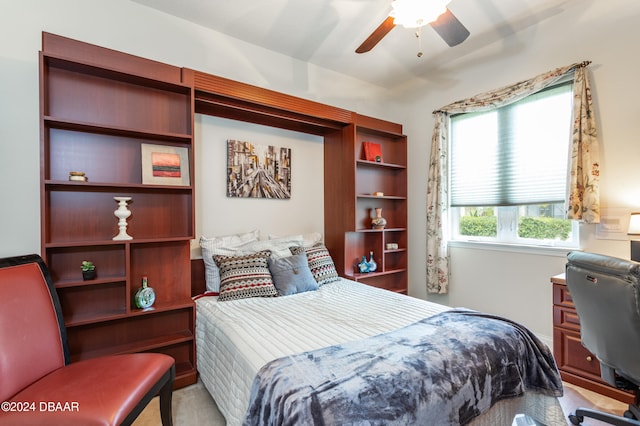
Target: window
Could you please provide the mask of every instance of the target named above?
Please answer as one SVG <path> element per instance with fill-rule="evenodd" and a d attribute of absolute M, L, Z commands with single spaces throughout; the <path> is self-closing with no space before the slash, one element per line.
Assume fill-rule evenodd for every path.
<path fill-rule="evenodd" d="M 475 240 L 525 244 L 576 247 L 578 242 L 578 224 L 564 218 L 572 111 L 572 81 L 548 88 L 509 105 L 484 112 L 459 114 L 451 117 L 450 213 L 451 235 L 453 240 Z"/>

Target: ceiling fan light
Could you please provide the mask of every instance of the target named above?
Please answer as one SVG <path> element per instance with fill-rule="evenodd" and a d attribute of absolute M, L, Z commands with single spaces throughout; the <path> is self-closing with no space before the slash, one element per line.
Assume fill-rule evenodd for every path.
<path fill-rule="evenodd" d="M 446 11 L 446 8 L 450 0 L 392 0 L 392 9 L 390 16 L 394 18 L 395 25 L 401 25 L 407 28 L 414 28 L 423 26 L 436 20 L 440 15 Z"/>

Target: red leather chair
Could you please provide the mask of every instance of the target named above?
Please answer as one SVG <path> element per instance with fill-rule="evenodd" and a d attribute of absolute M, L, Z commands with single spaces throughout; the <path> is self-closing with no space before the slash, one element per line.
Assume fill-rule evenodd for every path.
<path fill-rule="evenodd" d="M 172 425 L 171 403 L 173 382 L 175 378 L 175 360 L 170 356 L 152 353 L 113 355 L 70 363 L 66 332 L 59 301 L 48 270 L 39 255 L 29 255 L 0 259 L 0 404 L 0 425 L 130 425 L 153 397 L 159 394 L 162 423 L 166 426 Z"/>

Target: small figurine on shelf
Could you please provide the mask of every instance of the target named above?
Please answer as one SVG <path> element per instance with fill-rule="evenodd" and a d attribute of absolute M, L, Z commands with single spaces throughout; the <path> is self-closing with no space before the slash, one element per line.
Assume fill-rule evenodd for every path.
<path fill-rule="evenodd" d="M 147 309 L 151 307 L 155 301 L 155 294 L 154 290 L 150 287 L 148 287 L 148 283 L 147 276 L 142 276 L 142 287 L 137 290 L 135 297 L 135 301 L 136 307 L 143 309 Z"/>
<path fill-rule="evenodd" d="M 74 181 L 85 182 L 87 181 L 87 177 L 85 176 L 85 172 L 77 171 L 73 171 L 69 172 L 69 181 Z"/>
<path fill-rule="evenodd" d="M 383 161 L 381 146 L 379 143 L 368 142 L 364 141 L 363 146 L 366 161 L 384 162 Z"/>
<path fill-rule="evenodd" d="M 373 229 L 379 230 L 383 230 L 387 224 L 387 220 L 383 217 L 382 216 L 382 208 L 375 208 L 375 210 L 376 216 L 371 220 L 372 228 Z"/>
<path fill-rule="evenodd" d="M 375 272 L 377 269 L 377 264 L 374 259 L 373 256 L 373 251 L 371 251 L 369 261 L 367 262 L 368 266 L 369 272 Z"/>
<path fill-rule="evenodd" d="M 126 219 L 131 215 L 131 211 L 127 207 L 127 202 L 131 200 L 131 197 L 113 197 L 119 204 L 118 209 L 114 211 L 114 215 L 119 218 L 118 225 L 119 229 L 119 233 L 112 240 L 130 240 L 134 238 L 127 234 L 126 230 L 127 228 L 127 223 Z"/>
<path fill-rule="evenodd" d="M 357 266 L 360 273 L 366 273 L 370 272 L 369 268 L 369 264 L 367 261 L 366 256 L 362 256 L 362 260 L 361 261 Z"/>
<path fill-rule="evenodd" d="M 96 278 L 96 268 L 93 262 L 84 260 L 81 265 L 83 280 L 91 280 Z"/>

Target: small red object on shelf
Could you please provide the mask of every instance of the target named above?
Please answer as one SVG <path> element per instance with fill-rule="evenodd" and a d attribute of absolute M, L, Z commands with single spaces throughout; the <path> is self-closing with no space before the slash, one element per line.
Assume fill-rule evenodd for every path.
<path fill-rule="evenodd" d="M 363 142 L 363 146 L 365 155 L 365 160 L 379 162 L 383 162 L 382 152 L 380 144 L 371 142 Z"/>

